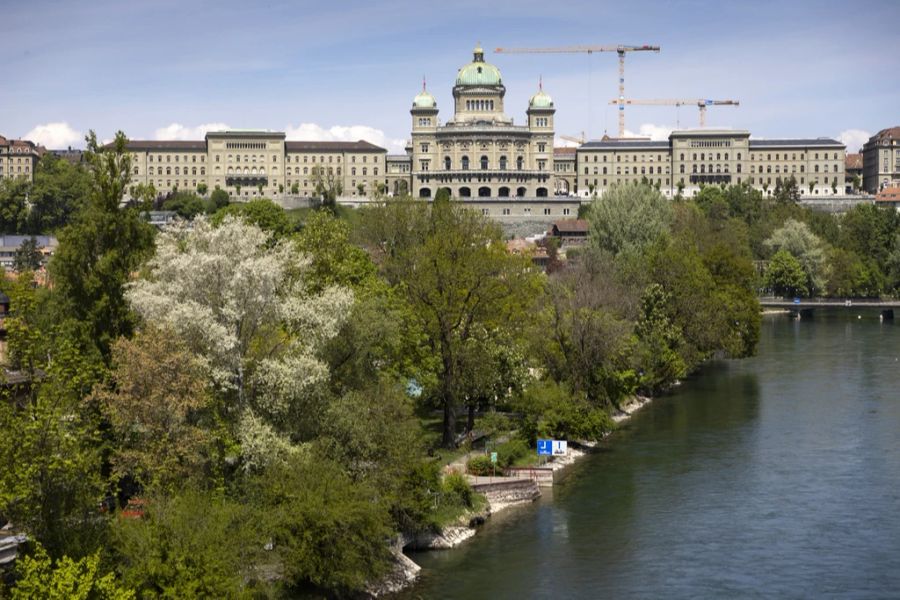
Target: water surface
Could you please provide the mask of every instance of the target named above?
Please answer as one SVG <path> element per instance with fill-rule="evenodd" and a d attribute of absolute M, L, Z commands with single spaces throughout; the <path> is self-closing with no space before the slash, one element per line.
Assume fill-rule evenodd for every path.
<path fill-rule="evenodd" d="M 764 319 L 758 356 L 748 360 L 714 362 L 671 395 L 657 400 L 612 437 L 605 450 L 574 465 L 564 480 L 539 502 L 498 515 L 473 539 L 456 550 L 412 555 L 424 570 L 419 584 L 402 596 L 416 598 L 900 598 L 900 324 L 879 321 L 877 312 L 817 312 L 810 322 L 772 316 Z"/>

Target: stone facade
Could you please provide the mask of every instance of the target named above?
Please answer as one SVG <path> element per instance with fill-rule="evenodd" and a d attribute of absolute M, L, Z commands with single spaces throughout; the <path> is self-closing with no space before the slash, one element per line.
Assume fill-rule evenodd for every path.
<path fill-rule="evenodd" d="M 751 139 L 749 131 L 701 129 L 674 131 L 666 142 L 637 139 L 607 139 L 589 142 L 578 148 L 577 157 L 578 181 L 575 188 L 580 196 L 589 197 L 595 193 L 600 197 L 612 184 L 648 181 L 668 197 L 674 197 L 681 189 L 684 196 L 692 196 L 705 184 L 748 184 L 768 194 L 773 194 L 779 180 L 783 181 L 793 176 L 802 195 L 816 196 L 842 194 L 844 190 L 844 166 L 845 148 L 842 143 L 828 138 L 763 140 Z"/>
<path fill-rule="evenodd" d="M 43 147 L 26 140 L 8 140 L 0 135 L 0 179 L 26 178 L 29 182 L 33 180 L 34 173 L 38 160 L 45 151 Z"/>
<path fill-rule="evenodd" d="M 414 197 L 433 198 L 441 188 L 447 188 L 453 197 L 547 197 L 554 193 L 553 120 L 555 109 L 551 97 L 540 89 L 530 100 L 526 114 L 526 125 L 517 125 L 505 112 L 505 90 L 499 70 L 493 65 L 484 61 L 483 49 L 476 47 L 472 62 L 460 69 L 453 89 L 454 107 L 453 117 L 444 125 L 439 123 L 437 102 L 425 89 L 415 97 L 411 111 L 412 127 L 410 160 L 411 174 L 410 190 Z"/>
<path fill-rule="evenodd" d="M 885 129 L 872 136 L 863 147 L 863 187 L 869 194 L 875 194 L 888 187 L 895 187 L 900 186 L 900 126 Z"/>
<path fill-rule="evenodd" d="M 287 194 L 306 196 L 314 195 L 318 181 L 340 190 L 339 194 L 351 196 L 373 194 L 387 185 L 385 162 L 386 150 L 364 141 L 350 142 L 286 141 L 284 132 L 231 130 L 208 133 L 204 141 L 129 141 L 128 149 L 133 159 L 132 185 L 151 184 L 161 193 L 183 190 L 195 191 L 202 183 L 211 191 L 217 187 L 227 191 L 233 197 L 247 200 L 255 197 L 277 197 Z"/>

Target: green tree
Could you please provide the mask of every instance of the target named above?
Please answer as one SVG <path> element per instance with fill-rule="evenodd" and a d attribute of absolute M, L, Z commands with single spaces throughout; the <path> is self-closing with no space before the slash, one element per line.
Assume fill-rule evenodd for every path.
<path fill-rule="evenodd" d="M 340 176 L 336 175 L 333 169 L 322 166 L 313 166 L 311 173 L 311 178 L 314 189 L 314 194 L 321 199 L 323 207 L 336 214 L 336 200 L 343 192 L 343 188 Z"/>
<path fill-rule="evenodd" d="M 112 531 L 112 545 L 122 581 L 142 598 L 250 598 L 257 573 L 253 568 L 259 564 L 264 544 L 268 541 L 263 535 L 260 521 L 263 516 L 236 502 L 207 493 L 188 490 L 174 497 L 156 496 L 148 497 L 143 519 L 118 518 L 114 523 Z"/>
<path fill-rule="evenodd" d="M 163 210 L 176 212 L 181 217 L 188 220 L 193 219 L 196 215 L 204 213 L 205 207 L 205 202 L 197 195 L 190 192 L 183 191 L 176 193 L 165 201 L 162 206 Z"/>
<path fill-rule="evenodd" d="M 786 249 L 781 249 L 774 254 L 770 261 L 765 274 L 766 286 L 777 295 L 786 296 L 806 296 L 808 292 L 807 284 L 808 278 L 799 261 Z"/>
<path fill-rule="evenodd" d="M 113 430 L 114 448 L 111 461 L 115 478 L 129 478 L 145 488 L 160 489 L 171 492 L 193 478 L 201 482 L 208 475 L 212 446 L 211 431 L 216 427 L 210 409 L 211 400 L 207 371 L 200 359 L 188 351 L 187 346 L 171 331 L 147 328 L 130 340 L 122 338 L 113 345 L 113 366 L 109 383 L 93 392 L 92 400 L 100 404 Z"/>
<path fill-rule="evenodd" d="M 640 372 L 640 387 L 646 392 L 651 394 L 659 392 L 686 375 L 687 368 L 679 352 L 684 342 L 682 332 L 672 321 L 667 311 L 671 298 L 661 285 L 653 283 L 645 289 L 641 299 L 640 315 L 635 327 L 635 333 L 639 342 L 637 355 Z"/>
<path fill-rule="evenodd" d="M 0 232 L 8 234 L 17 234 L 25 230 L 28 215 L 27 200 L 32 187 L 29 181 L 23 177 L 0 179 Z"/>
<path fill-rule="evenodd" d="M 670 204 L 661 193 L 649 186 L 643 185 L 624 184 L 611 186 L 599 201 L 593 203 L 589 216 L 591 227 L 591 240 L 596 247 L 616 255 L 622 252 L 640 252 L 655 241 L 668 230 L 672 215 Z"/>
<path fill-rule="evenodd" d="M 80 165 L 74 165 L 52 153 L 45 153 L 38 162 L 34 174 L 34 183 L 29 197 L 30 209 L 27 228 L 32 234 L 44 234 L 51 233 L 68 224 L 74 216 L 85 204 L 90 192 L 90 176 L 87 170 Z"/>
<path fill-rule="evenodd" d="M 204 182 L 200 182 L 197 187 L 197 193 L 202 196 L 206 195 L 206 194 L 208 190 L 208 185 Z"/>
<path fill-rule="evenodd" d="M 294 231 L 295 227 L 293 223 L 282 208 L 271 200 L 264 199 L 255 199 L 248 202 L 230 204 L 218 210 L 211 218 L 211 222 L 215 225 L 222 223 L 226 217 L 230 216 L 239 218 L 245 222 L 254 225 L 274 235 L 276 239 L 282 238 Z"/>
<path fill-rule="evenodd" d="M 91 172 L 91 189 L 88 205 L 76 215 L 74 221 L 60 232 L 58 248 L 50 264 L 51 278 L 70 318 L 88 325 L 92 342 L 107 356 L 111 343 L 120 336 L 130 334 L 135 321 L 124 299 L 124 285 L 152 250 L 154 230 L 134 208 L 119 209 L 130 178 L 131 162 L 125 135 L 119 131 L 112 145 L 102 149 L 92 131 L 88 136 L 85 156 Z"/>
<path fill-rule="evenodd" d="M 308 279 L 313 291 L 320 291 L 332 285 L 339 285 L 354 288 L 375 277 L 377 273 L 376 267 L 364 250 L 350 242 L 350 227 L 347 221 L 336 218 L 329 211 L 313 211 L 295 238 L 298 249 L 312 258 Z"/>
<path fill-rule="evenodd" d="M 16 272 L 35 271 L 41 267 L 43 262 L 43 256 L 40 251 L 34 236 L 24 239 L 19 248 L 15 251 L 13 263 L 13 267 Z"/>
<path fill-rule="evenodd" d="M 113 573 L 101 574 L 101 562 L 99 552 L 76 561 L 66 556 L 53 561 L 43 548 L 38 544 L 33 554 L 19 559 L 17 567 L 18 580 L 11 591 L 10 600 L 31 600 L 39 598 L 43 600 L 132 600 L 135 596 L 134 592 L 120 586 Z"/>
<path fill-rule="evenodd" d="M 221 189 L 217 186 L 213 191 L 210 197 L 211 205 L 211 212 L 215 212 L 224 207 L 228 206 L 230 200 L 227 192 Z"/>
<path fill-rule="evenodd" d="M 508 254 L 497 225 L 459 204 L 451 202 L 426 203 L 393 201 L 366 213 L 370 246 L 384 266 L 388 280 L 400 290 L 411 308 L 419 329 L 427 336 L 429 352 L 436 366 L 436 384 L 433 395 L 443 412 L 442 445 L 450 447 L 455 444 L 457 408 L 461 405 L 460 391 L 462 348 L 477 330 L 492 332 L 515 326 L 524 319 L 527 307 L 539 293 L 539 282 L 526 259 Z"/>
<path fill-rule="evenodd" d="M 825 245 L 809 228 L 805 223 L 792 219 L 787 219 L 781 228 L 777 229 L 765 243 L 766 246 L 774 251 L 785 250 L 798 260 L 806 274 L 807 280 L 804 287 L 809 294 L 813 295 L 823 290 L 828 278 L 828 268 Z"/>
<path fill-rule="evenodd" d="M 299 193 L 299 184 L 295 181 L 291 186 L 291 194 L 296 195 L 300 194 Z"/>

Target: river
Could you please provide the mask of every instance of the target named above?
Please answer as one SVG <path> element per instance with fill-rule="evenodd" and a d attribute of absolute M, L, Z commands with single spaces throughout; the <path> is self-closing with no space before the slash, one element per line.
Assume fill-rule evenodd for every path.
<path fill-rule="evenodd" d="M 610 438 L 604 449 L 571 467 L 565 478 L 538 502 L 496 515 L 473 539 L 454 550 L 411 555 L 424 568 L 419 583 L 403 594 L 402 598 L 900 598 L 900 323 L 879 321 L 877 312 L 817 311 L 812 320 L 795 321 L 785 316 L 764 317 L 758 356 L 746 360 L 712 362 L 670 395 L 656 400 Z"/>

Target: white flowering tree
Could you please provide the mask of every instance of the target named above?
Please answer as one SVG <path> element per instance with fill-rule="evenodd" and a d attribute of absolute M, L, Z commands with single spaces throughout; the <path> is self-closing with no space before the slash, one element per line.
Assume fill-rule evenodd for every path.
<path fill-rule="evenodd" d="M 297 450 L 297 437 L 327 379 L 328 369 L 315 355 L 322 343 L 335 336 L 352 303 L 352 293 L 345 288 L 329 287 L 317 294 L 309 294 L 305 279 L 310 260 L 287 241 L 275 242 L 269 234 L 236 218 L 228 217 L 217 227 L 200 217 L 189 226 L 175 225 L 157 236 L 155 257 L 148 263 L 149 274 L 131 285 L 126 295 L 134 308 L 147 322 L 166 325 L 185 339 L 189 348 L 206 362 L 215 384 L 226 401 L 225 409 L 235 424 L 245 466 L 261 466 L 276 456 Z"/>

